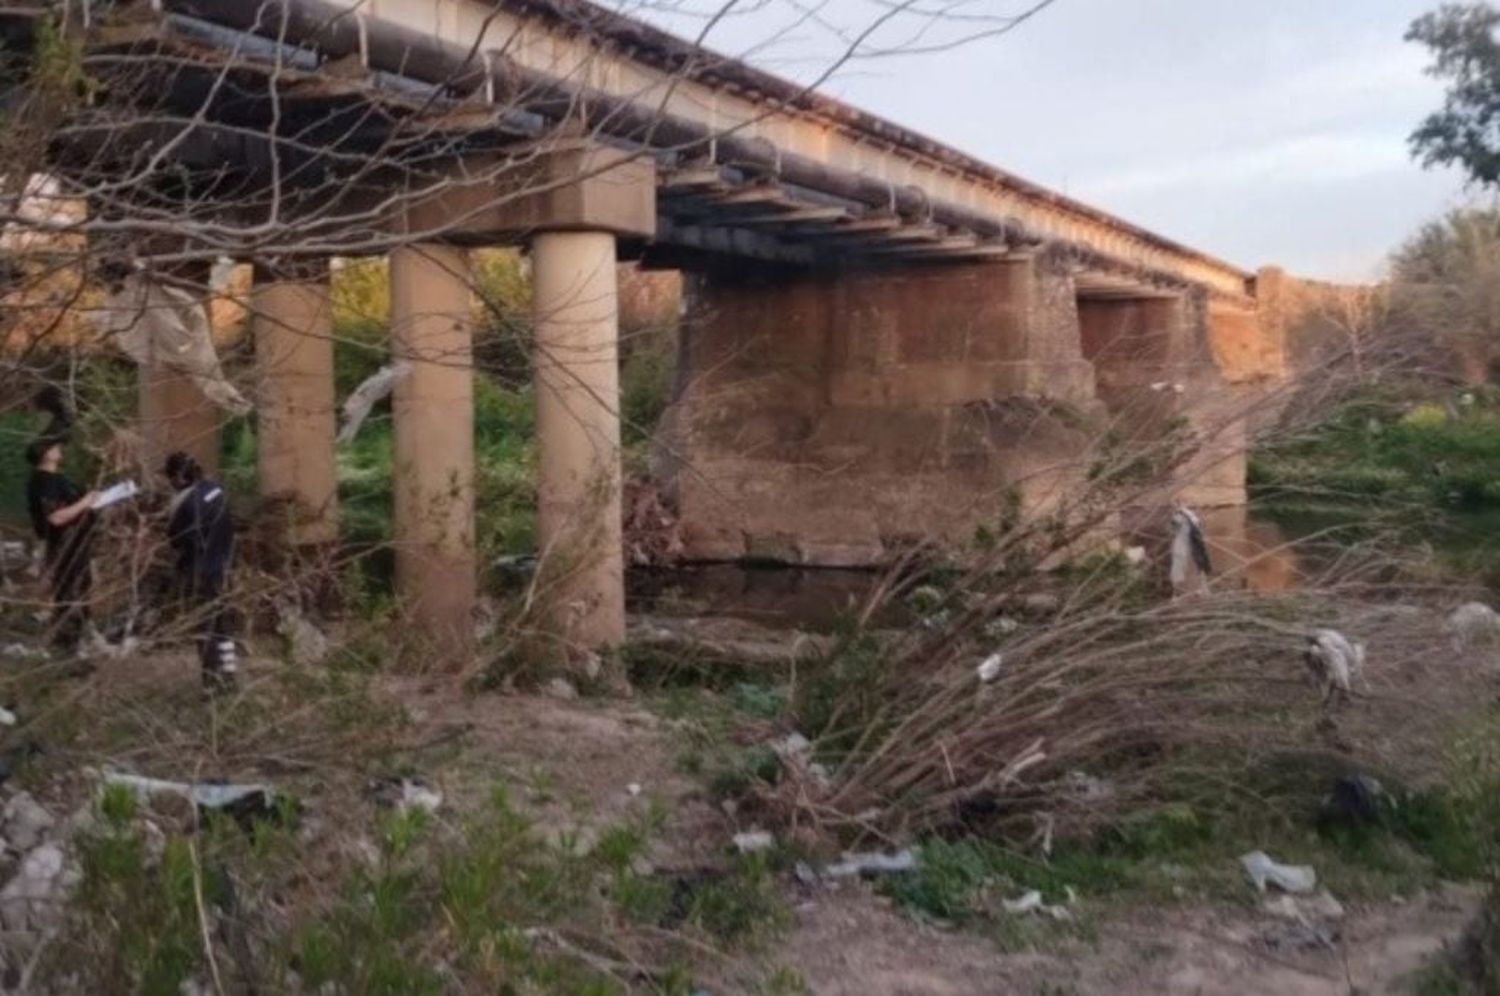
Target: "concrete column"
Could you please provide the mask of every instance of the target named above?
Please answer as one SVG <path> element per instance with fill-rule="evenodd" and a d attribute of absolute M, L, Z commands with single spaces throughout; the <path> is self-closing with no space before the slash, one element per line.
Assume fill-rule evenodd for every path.
<path fill-rule="evenodd" d="M 542 587 L 557 635 L 572 645 L 589 648 L 619 644 L 624 638 L 625 625 L 620 496 L 620 434 L 618 368 L 618 307 L 615 236 L 602 232 L 557 232 L 539 234 L 532 240 L 535 372 L 539 458 L 539 549 L 543 557 Z"/>
<path fill-rule="evenodd" d="M 143 443 L 142 458 L 147 479 L 159 485 L 165 457 L 173 451 L 182 450 L 193 456 L 208 475 L 217 475 L 220 461 L 220 427 L 225 414 L 205 396 L 189 376 L 154 358 L 138 368 L 138 411 Z M 191 287 L 207 288 L 210 268 L 205 264 L 189 264 L 175 269 L 171 275 Z M 207 309 L 210 303 L 204 290 L 203 306 Z"/>
<path fill-rule="evenodd" d="M 332 543 L 337 537 L 337 506 L 334 450 L 335 416 L 332 316 L 327 260 L 283 264 L 274 271 L 257 269 L 251 303 L 257 371 L 258 467 L 260 494 L 265 501 L 287 503 L 287 540 L 298 546 Z"/>
<path fill-rule="evenodd" d="M 390 259 L 392 352 L 412 365 L 412 373 L 398 384 L 393 399 L 395 428 L 394 513 L 397 590 L 419 632 L 457 665 L 472 647 L 476 591 L 471 280 L 467 255 L 462 248 L 419 242 L 393 250 Z"/>

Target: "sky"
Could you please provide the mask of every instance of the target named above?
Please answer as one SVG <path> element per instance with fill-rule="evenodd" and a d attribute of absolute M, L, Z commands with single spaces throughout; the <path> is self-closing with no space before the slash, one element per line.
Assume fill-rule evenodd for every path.
<path fill-rule="evenodd" d="M 900 15 L 884 23 L 865 45 L 904 52 L 860 58 L 841 65 L 822 88 L 833 95 L 994 164 L 1248 269 L 1274 263 L 1306 277 L 1353 281 L 1378 277 L 1391 251 L 1423 222 L 1476 199 L 1454 172 L 1425 170 L 1409 155 L 1407 136 L 1442 100 L 1442 84 L 1425 75 L 1426 52 L 1402 40 L 1407 25 L 1438 0 L 1057 0 L 1012 32 L 979 39 L 969 36 L 1031 6 L 1036 0 L 911 0 L 958 15 L 936 19 Z M 733 14 L 711 25 L 708 46 L 804 81 L 827 72 L 850 38 L 889 8 L 887 0 L 737 0 Z M 633 10 L 681 34 L 697 34 L 706 24 L 680 1 L 667 9 Z"/>

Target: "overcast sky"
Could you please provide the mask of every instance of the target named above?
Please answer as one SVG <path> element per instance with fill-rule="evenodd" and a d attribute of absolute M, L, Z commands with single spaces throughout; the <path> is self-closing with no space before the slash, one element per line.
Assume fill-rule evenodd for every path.
<path fill-rule="evenodd" d="M 843 99 L 1007 169 L 1247 268 L 1274 262 L 1307 276 L 1360 280 L 1378 274 L 1390 250 L 1423 221 L 1469 200 L 1459 176 L 1422 170 L 1408 155 L 1406 138 L 1422 117 L 1441 103 L 1441 85 L 1424 75 L 1425 52 L 1401 40 L 1408 23 L 1438 0 L 1059 0 L 1017 30 L 943 52 L 864 60 L 846 66 L 824 88 Z M 776 72 L 804 79 L 827 68 L 842 33 L 866 26 L 879 9 L 873 0 L 822 0 L 815 21 L 803 19 L 813 0 L 763 0 L 756 12 L 721 23 L 708 36 L 708 45 Z M 949 7 L 972 17 L 1014 14 L 1033 0 L 971 0 Z M 886 26 L 876 40 L 894 48 L 914 38 L 911 20 Z M 681 34 L 702 28 L 679 13 L 659 19 Z M 961 29 L 950 22 L 929 30 L 924 42 L 942 41 Z"/>

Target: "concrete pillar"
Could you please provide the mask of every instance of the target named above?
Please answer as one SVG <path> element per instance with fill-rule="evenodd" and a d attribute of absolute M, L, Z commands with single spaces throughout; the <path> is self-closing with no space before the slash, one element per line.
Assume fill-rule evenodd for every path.
<path fill-rule="evenodd" d="M 337 507 L 334 447 L 335 421 L 333 329 L 327 260 L 282 264 L 273 271 L 257 268 L 251 302 L 257 372 L 258 468 L 260 495 L 268 502 L 287 503 L 287 540 L 297 546 L 331 543 L 337 539 Z"/>
<path fill-rule="evenodd" d="M 392 352 L 412 364 L 412 371 L 395 389 L 394 521 L 397 589 L 417 630 L 456 666 L 472 647 L 476 591 L 471 280 L 467 255 L 463 249 L 431 243 L 415 243 L 393 250 L 390 259 Z"/>
<path fill-rule="evenodd" d="M 542 588 L 555 632 L 571 646 L 590 648 L 617 644 L 624 639 L 625 625 L 620 496 L 620 434 L 618 368 L 618 299 L 615 236 L 604 232 L 555 232 L 536 235 L 532 241 L 535 372 L 539 457 L 539 549 L 543 556 Z"/>
<path fill-rule="evenodd" d="M 225 414 L 205 396 L 190 377 L 154 359 L 138 368 L 138 411 L 143 443 L 142 456 L 145 475 L 155 484 L 161 484 L 161 472 L 166 456 L 180 449 L 193 456 L 208 475 L 217 475 L 220 461 L 220 427 Z M 210 268 L 205 264 L 189 264 L 175 269 L 171 275 L 179 281 L 179 286 L 207 288 Z M 208 307 L 207 291 L 203 289 L 204 307 Z"/>

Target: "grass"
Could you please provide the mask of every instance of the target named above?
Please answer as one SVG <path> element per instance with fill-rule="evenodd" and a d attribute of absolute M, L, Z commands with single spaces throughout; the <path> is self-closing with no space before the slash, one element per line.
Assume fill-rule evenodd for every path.
<path fill-rule="evenodd" d="M 277 783 L 304 803 L 285 807 L 286 819 L 243 826 L 213 817 L 200 826 L 191 814 L 146 807 L 128 793 L 108 789 L 98 798 L 96 816 L 75 841 L 80 878 L 66 932 L 50 951 L 46 977 L 82 991 L 177 992 L 184 981 L 219 973 L 230 991 L 315 991 L 330 983 L 345 993 L 397 996 L 461 992 L 604 993 L 630 992 L 689 993 L 707 960 L 760 950 L 783 930 L 788 918 L 774 870 L 764 856 L 743 856 L 721 866 L 681 872 L 658 872 L 647 859 L 665 816 L 657 807 L 584 835 L 543 833 L 500 783 L 478 807 L 429 813 L 381 811 L 352 788 L 369 772 L 401 768 L 400 753 L 346 740 L 324 744 L 330 754 L 358 758 L 359 769 L 347 772 L 325 759 L 308 778 L 288 776 Z M 128 707 L 115 729 L 83 724 L 71 738 L 76 750 L 106 752 L 106 744 L 146 743 L 171 716 L 145 717 Z M 329 730 L 401 726 L 380 716 L 370 700 L 335 714 L 311 687 L 298 696 Z M 247 760 L 260 752 L 254 721 L 214 718 L 220 754 Z M 314 739 L 284 728 L 276 738 L 286 753 L 311 761 Z M 210 753 L 184 735 L 155 749 L 187 758 Z M 767 977 L 765 992 L 797 992 L 784 971 Z M 313 813 L 314 827 L 290 818 L 296 812 Z"/>

